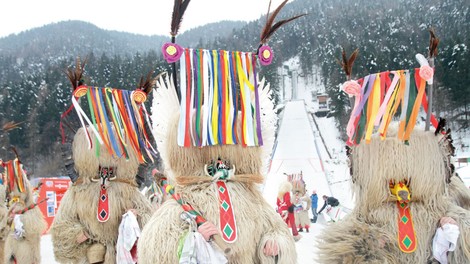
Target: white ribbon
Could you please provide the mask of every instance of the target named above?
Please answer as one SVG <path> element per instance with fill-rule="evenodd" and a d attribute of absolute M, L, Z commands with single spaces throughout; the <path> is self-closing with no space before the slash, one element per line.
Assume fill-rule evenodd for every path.
<path fill-rule="evenodd" d="M 178 129 L 177 141 L 179 146 L 184 146 L 185 132 L 186 109 L 186 60 L 184 56 L 180 61 L 180 91 L 181 95 L 180 110 L 180 116 L 179 120 Z M 188 50 L 185 50 L 184 53 L 188 52 Z"/>
<path fill-rule="evenodd" d="M 92 130 L 98 140 L 100 144 L 103 144 L 103 141 L 101 137 L 95 127 L 86 115 L 82 108 L 80 106 L 78 102 L 75 97 L 72 97 L 72 103 L 77 112 L 77 114 L 79 118 L 83 128 L 86 130 L 87 129 L 87 128 L 83 120 L 83 118 L 85 119 L 89 126 Z M 88 140 L 89 145 L 88 148 L 91 149 L 91 139 L 88 134 L 85 130 L 85 134 Z"/>
<path fill-rule="evenodd" d="M 203 111 L 202 134 L 202 146 L 207 146 L 208 142 L 208 132 L 210 108 L 209 106 L 211 101 L 210 102 L 209 96 L 210 92 L 209 91 L 210 84 L 209 82 L 213 80 L 211 79 L 213 78 L 209 79 L 209 75 L 212 70 L 210 66 L 211 65 L 209 59 L 209 54 L 208 50 L 203 50 L 203 67 L 207 67 L 205 68 L 208 69 L 203 71 L 203 84 L 204 98 Z"/>

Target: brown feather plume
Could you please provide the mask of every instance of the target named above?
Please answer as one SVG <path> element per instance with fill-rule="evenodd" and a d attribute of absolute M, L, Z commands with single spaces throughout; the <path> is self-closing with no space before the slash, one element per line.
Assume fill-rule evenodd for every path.
<path fill-rule="evenodd" d="M 274 33 L 277 30 L 282 26 L 289 22 L 306 15 L 307 14 L 303 14 L 292 17 L 291 18 L 282 20 L 277 22 L 273 25 L 275 19 L 278 14 L 288 1 L 289 0 L 284 0 L 273 12 L 270 16 L 269 13 L 269 7 L 266 21 L 266 25 L 263 28 L 261 33 L 260 40 L 261 44 L 265 44 Z M 271 1 L 270 1 L 269 6 L 270 8 L 271 2 Z"/>
<path fill-rule="evenodd" d="M 340 64 L 348 79 L 348 81 L 351 77 L 352 73 L 352 67 L 357 56 L 359 51 L 359 49 L 357 49 L 347 58 L 346 52 L 343 46 L 342 51 L 342 61 L 337 60 L 339 64 Z"/>
<path fill-rule="evenodd" d="M 152 78 L 154 71 L 149 71 L 145 79 L 144 76 L 141 76 L 140 81 L 138 85 L 138 88 L 145 92 L 147 94 L 149 94 L 152 90 L 152 88 L 154 84 L 154 78 Z"/>
<path fill-rule="evenodd" d="M 178 33 L 183 17 L 184 13 L 186 9 L 189 4 L 190 0 L 184 0 L 186 1 L 180 0 L 174 0 L 174 4 L 173 9 L 171 24 L 171 31 L 170 33 L 172 37 L 175 37 Z"/>
<path fill-rule="evenodd" d="M 266 15 L 266 23 L 268 23 L 270 10 L 272 1 L 270 0 L 270 1 L 268 5 L 268 9 Z"/>
<path fill-rule="evenodd" d="M 445 131 L 446 124 L 446 122 L 447 124 L 446 119 L 440 118 L 434 134 L 437 135 L 443 132 L 444 131 Z"/>
<path fill-rule="evenodd" d="M 19 125 L 25 121 L 21 122 L 16 122 L 16 123 L 13 121 L 9 121 L 7 122 L 3 125 L 1 129 L 3 132 L 7 132 L 14 129 L 19 128 Z"/>
<path fill-rule="evenodd" d="M 17 158 L 20 163 L 21 163 L 18 153 L 15 147 L 12 146 L 11 148 L 14 153 L 16 158 Z"/>
<path fill-rule="evenodd" d="M 74 90 L 81 85 L 83 85 L 83 81 L 82 78 L 87 59 L 84 60 L 82 64 L 81 61 L 79 57 L 78 57 L 76 61 L 76 64 L 75 69 L 68 68 L 65 73 L 66 73 L 67 76 L 72 85 L 73 89 Z"/>
<path fill-rule="evenodd" d="M 433 28 L 431 28 L 429 29 L 430 35 L 429 54 L 429 58 L 432 58 L 437 56 L 438 52 L 437 47 L 439 43 L 440 39 L 436 36 Z"/>

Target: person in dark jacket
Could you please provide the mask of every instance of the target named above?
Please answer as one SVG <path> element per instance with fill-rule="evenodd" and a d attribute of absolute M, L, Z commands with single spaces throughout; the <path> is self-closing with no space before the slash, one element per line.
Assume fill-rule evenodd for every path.
<path fill-rule="evenodd" d="M 318 201 L 318 197 L 316 191 L 317 190 L 313 190 L 311 196 L 310 195 L 311 203 L 311 208 L 313 216 L 313 218 L 311 220 L 312 223 L 316 223 L 318 215 L 317 213 Z"/>
<path fill-rule="evenodd" d="M 324 204 L 318 213 L 319 215 L 327 206 L 328 205 L 332 206 L 330 207 L 335 207 L 339 205 L 339 200 L 331 196 L 323 195 Z M 328 209 L 327 210 L 328 212 Z"/>

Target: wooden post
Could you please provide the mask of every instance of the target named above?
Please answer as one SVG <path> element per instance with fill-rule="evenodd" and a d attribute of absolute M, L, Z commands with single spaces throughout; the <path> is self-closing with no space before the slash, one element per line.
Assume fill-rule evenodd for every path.
<path fill-rule="evenodd" d="M 172 64 L 173 80 L 175 87 L 177 93 L 178 101 L 181 102 L 181 91 L 179 85 L 178 87 L 177 78 L 176 62 L 175 62 L 173 63 Z M 172 36 L 171 38 L 171 42 L 174 43 L 176 42 L 176 40 L 175 36 Z"/>
<path fill-rule="evenodd" d="M 430 67 L 434 70 L 434 59 L 437 55 L 437 47 L 439 43 L 439 38 L 436 36 L 433 28 L 429 28 L 430 37 L 430 41 L 428 53 L 428 63 Z M 429 131 L 430 126 L 431 122 L 432 104 L 433 95 L 432 97 L 434 80 L 433 81 L 428 87 L 428 108 L 425 126 L 425 131 Z"/>
<path fill-rule="evenodd" d="M 430 127 L 432 110 L 433 103 L 432 105 L 433 93 L 433 89 L 434 79 L 432 83 L 428 85 L 428 108 L 425 125 L 425 131 L 429 131 Z M 428 60 L 429 66 L 434 69 L 434 59 L 433 57 L 429 57 Z"/>

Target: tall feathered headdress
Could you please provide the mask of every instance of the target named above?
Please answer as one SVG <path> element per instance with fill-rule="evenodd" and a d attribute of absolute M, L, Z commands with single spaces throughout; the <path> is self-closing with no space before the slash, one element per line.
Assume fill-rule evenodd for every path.
<path fill-rule="evenodd" d="M 301 170 L 300 173 L 293 173 L 289 174 L 285 173 L 283 174 L 287 176 L 287 180 L 292 183 L 293 188 L 298 190 L 299 189 L 305 188 L 305 182 L 303 178 L 303 174 Z"/>
<path fill-rule="evenodd" d="M 15 191 L 15 186 L 17 190 L 22 193 L 26 191 L 26 180 L 27 182 L 26 174 L 23 168 L 23 165 L 20 160 L 16 148 L 12 147 L 12 151 L 14 152 L 16 156 L 14 160 L 4 161 L 0 160 L 0 166 L 4 168 L 3 179 L 2 178 L 3 183 L 7 186 L 9 192 Z"/>
<path fill-rule="evenodd" d="M 62 120 L 74 108 L 83 127 L 90 127 L 97 141 L 92 142 L 92 138 L 85 129 L 90 150 L 93 144 L 101 146 L 114 157 L 128 157 L 129 148 L 133 149 L 137 155 L 139 162 L 145 162 L 145 155 L 152 160 L 156 153 L 150 141 L 149 135 L 146 125 L 151 126 L 148 114 L 144 103 L 147 99 L 147 95 L 152 91 L 152 86 L 154 81 L 152 77 L 153 72 L 148 73 L 146 77 L 141 77 L 138 87 L 134 91 L 129 90 L 104 87 L 94 87 L 85 85 L 82 79 L 85 65 L 78 58 L 75 69 L 67 69 L 66 73 L 72 85 L 73 90 L 71 107 L 62 115 Z M 79 102 L 79 98 L 86 98 L 88 105 L 89 117 L 82 108 Z M 63 132 L 62 122 L 61 120 L 61 129 Z"/>
<path fill-rule="evenodd" d="M 281 20 L 275 23 L 274 22 L 276 17 L 288 1 L 288 0 L 283 1 L 273 12 L 274 13 L 270 14 L 271 0 L 270 0 L 266 17 L 266 23 L 263 28 L 261 32 L 260 39 L 260 43 L 256 53 L 259 57 L 261 65 L 266 65 L 270 64 L 273 58 L 273 54 L 271 48 L 267 44 L 268 41 L 277 30 L 284 25 L 296 19 L 306 15 L 307 14 L 302 14 L 294 16 L 290 18 Z"/>
<path fill-rule="evenodd" d="M 340 88 L 351 97 L 355 97 L 355 101 L 346 130 L 348 137 L 347 145 L 352 145 L 359 144 L 364 138 L 367 144 L 371 139 L 373 133 L 378 132 L 382 138 L 386 137 L 388 127 L 391 121 L 395 118 L 399 119 L 398 138 L 407 143 L 415 126 L 421 105 L 423 105 L 424 111 L 427 111 L 426 81 L 432 80 L 432 74 L 430 75 L 428 70 L 422 67 L 414 69 L 387 71 L 368 75 L 356 81 L 350 79 L 352 71 L 352 65 L 357 55 L 357 49 L 348 59 L 343 48 L 342 55 L 342 61 L 341 66 L 349 79 Z M 417 57 L 421 64 L 420 56 Z"/>

